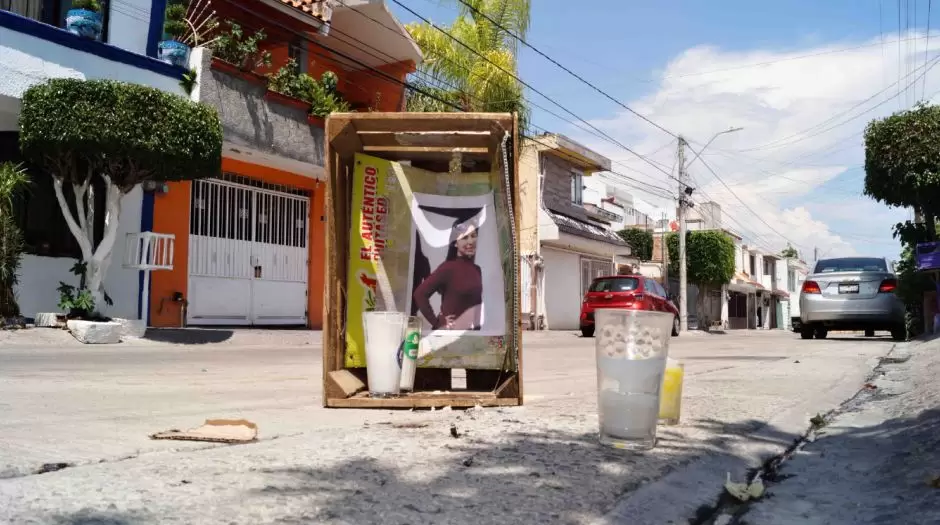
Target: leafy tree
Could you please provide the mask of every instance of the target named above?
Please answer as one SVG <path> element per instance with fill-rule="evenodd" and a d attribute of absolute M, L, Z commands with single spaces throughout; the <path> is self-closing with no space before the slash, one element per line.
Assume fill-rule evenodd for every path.
<path fill-rule="evenodd" d="M 631 248 L 633 255 L 643 261 L 648 261 L 652 259 L 653 245 L 653 235 L 651 231 L 640 228 L 626 228 L 619 231 L 618 234 Z"/>
<path fill-rule="evenodd" d="M 702 322 L 701 326 L 708 326 L 708 320 L 705 315 L 705 299 L 710 291 L 730 282 L 735 270 L 735 252 L 734 241 L 725 233 L 717 230 L 687 231 L 686 243 L 687 273 L 688 282 L 697 286 L 699 292 L 696 309 Z M 666 239 L 670 262 L 670 275 L 679 275 L 679 239 L 677 233 L 668 233 Z"/>
<path fill-rule="evenodd" d="M 122 82 L 102 80 L 54 79 L 31 87 L 23 94 L 20 121 L 20 146 L 25 156 L 52 175 L 55 195 L 69 229 L 77 241 L 87 273 L 87 285 L 96 306 L 100 307 L 104 298 L 103 282 L 117 234 L 123 196 L 144 180 L 175 181 L 197 179 L 219 173 L 221 165 L 222 127 L 216 112 L 211 108 L 150 87 Z M 100 240 L 94 237 L 93 197 L 92 182 L 95 177 L 102 179 L 105 190 L 104 232 Z M 66 200 L 62 187 L 69 183 L 74 191 L 74 202 L 70 205 Z"/>
<path fill-rule="evenodd" d="M 524 130 L 527 116 L 522 87 L 518 80 L 505 71 L 516 73 L 518 42 L 509 32 L 525 39 L 530 20 L 530 0 L 469 0 L 458 3 L 459 15 L 451 25 L 439 27 L 480 54 L 478 55 L 425 22 L 408 24 L 406 28 L 424 53 L 424 60 L 420 68 L 421 72 L 445 81 L 440 85 L 419 79 L 414 83 L 423 90 L 460 107 L 464 111 L 493 112 L 515 112 L 519 114 L 520 125 Z M 408 111 L 453 111 L 452 107 L 412 90 L 408 102 Z"/>
<path fill-rule="evenodd" d="M 888 206 L 911 207 L 923 211 L 928 227 L 929 240 L 936 238 L 934 220 L 940 212 L 940 107 L 921 103 L 911 109 L 869 123 L 865 131 L 865 175 L 864 194 Z"/>
<path fill-rule="evenodd" d="M 1 163 L 0 168 L 0 322 L 5 318 L 15 317 L 20 314 L 16 300 L 14 288 L 17 283 L 17 274 L 24 245 L 23 236 L 14 219 L 12 208 L 14 197 L 29 181 L 28 176 L 21 166 L 11 163 Z"/>
<path fill-rule="evenodd" d="M 780 256 L 784 258 L 798 258 L 799 256 L 798 252 L 795 248 L 788 244 L 786 248 L 781 251 Z"/>

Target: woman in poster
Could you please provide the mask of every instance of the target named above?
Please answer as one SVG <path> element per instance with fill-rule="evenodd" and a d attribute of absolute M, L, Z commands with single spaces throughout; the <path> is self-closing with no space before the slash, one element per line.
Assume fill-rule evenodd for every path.
<path fill-rule="evenodd" d="M 446 258 L 414 291 L 413 298 L 420 312 L 430 323 L 433 330 L 479 330 L 481 326 L 481 308 L 483 300 L 483 285 L 481 268 L 474 262 L 476 254 L 479 229 L 473 221 L 462 222 L 458 220 L 452 228 L 450 241 Z M 441 294 L 440 312 L 435 313 L 430 303 L 430 298 L 436 293 Z"/>

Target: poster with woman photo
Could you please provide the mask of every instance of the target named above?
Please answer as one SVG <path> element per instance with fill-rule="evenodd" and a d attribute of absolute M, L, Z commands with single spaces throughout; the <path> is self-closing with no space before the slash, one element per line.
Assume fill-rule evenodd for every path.
<path fill-rule="evenodd" d="M 500 255 L 493 192 L 477 196 L 448 196 L 414 193 L 411 205 L 413 229 L 409 267 L 412 280 L 407 308 L 411 315 L 418 316 L 430 335 L 456 335 L 503 336 L 506 331 L 506 310 L 503 269 Z"/>

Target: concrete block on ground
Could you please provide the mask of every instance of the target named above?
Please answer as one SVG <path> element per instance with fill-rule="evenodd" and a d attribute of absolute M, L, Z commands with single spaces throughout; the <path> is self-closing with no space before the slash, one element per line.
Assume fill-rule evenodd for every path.
<path fill-rule="evenodd" d="M 34 325 L 38 327 L 60 328 L 59 319 L 61 314 L 57 313 L 50 313 L 37 313 L 35 317 Z"/>
<path fill-rule="evenodd" d="M 121 336 L 123 328 L 121 324 L 113 321 L 109 322 L 84 321 L 80 320 L 68 320 L 67 326 L 71 334 L 80 342 L 86 344 L 113 344 L 121 342 Z"/>
<path fill-rule="evenodd" d="M 120 324 L 122 329 L 121 334 L 122 337 L 136 338 L 140 338 L 144 337 L 146 330 L 146 323 L 142 320 L 135 319 L 113 318 L 112 321 Z"/>

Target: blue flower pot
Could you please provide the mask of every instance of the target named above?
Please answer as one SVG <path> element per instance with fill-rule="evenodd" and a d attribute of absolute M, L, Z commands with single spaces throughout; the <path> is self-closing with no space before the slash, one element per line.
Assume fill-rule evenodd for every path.
<path fill-rule="evenodd" d="M 101 36 L 102 26 L 102 17 L 100 13 L 84 9 L 72 9 L 67 11 L 66 18 L 66 27 L 68 31 L 78 36 L 95 40 L 99 40 Z"/>
<path fill-rule="evenodd" d="M 187 45 L 174 40 L 165 40 L 158 43 L 158 59 L 169 64 L 181 67 L 188 67 L 189 57 L 191 48 Z"/>

